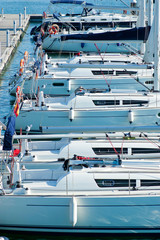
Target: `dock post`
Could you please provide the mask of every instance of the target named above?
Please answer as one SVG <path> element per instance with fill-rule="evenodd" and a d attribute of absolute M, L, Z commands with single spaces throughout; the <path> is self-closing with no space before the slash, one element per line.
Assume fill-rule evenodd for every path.
<path fill-rule="evenodd" d="M 1 46 L 1 41 L 0 43 L 0 64 L 2 61 L 2 57 L 1 59 L 2 55 Z"/>
<path fill-rule="evenodd" d="M 1 13 L 3 18 L 4 16 L 4 9 L 2 7 L 1 11 L 2 9 Z"/>
<path fill-rule="evenodd" d="M 8 29 L 6 32 L 6 47 L 10 47 L 10 31 Z"/>
<path fill-rule="evenodd" d="M 24 20 L 26 20 L 26 7 L 24 7 Z"/>
<path fill-rule="evenodd" d="M 16 33 L 16 21 L 14 19 L 13 24 L 14 36 Z"/>
<path fill-rule="evenodd" d="M 22 25 L 22 14 L 20 12 L 19 17 L 19 27 L 23 26 Z"/>

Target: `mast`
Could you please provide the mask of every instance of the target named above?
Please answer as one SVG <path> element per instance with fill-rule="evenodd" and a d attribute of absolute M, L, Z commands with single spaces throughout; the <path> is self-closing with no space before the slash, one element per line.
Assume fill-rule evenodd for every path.
<path fill-rule="evenodd" d="M 152 26 L 153 18 L 153 0 L 149 0 L 147 1 L 148 9 L 148 25 L 151 26 Z"/>
<path fill-rule="evenodd" d="M 152 27 L 151 28 L 148 39 L 146 43 L 146 47 L 144 57 L 143 59 L 145 63 L 153 63 L 154 61 L 155 45 L 154 47 L 155 37 L 155 23 L 157 20 L 155 11 L 154 14 L 154 19 L 153 16 L 153 0 L 147 0 L 149 1 L 148 4 L 148 8 L 150 13 L 148 15 L 148 25 Z"/>
<path fill-rule="evenodd" d="M 153 52 L 155 52 L 154 59 L 154 91 L 159 91 L 159 79 L 160 75 L 159 62 L 159 58 L 160 42 L 160 4 L 159 0 L 155 1 L 155 44 L 154 43 L 154 42 L 151 44 L 155 45 L 155 51 Z"/>
<path fill-rule="evenodd" d="M 139 3 L 139 7 L 140 9 L 139 14 L 139 18 L 137 23 L 138 27 L 145 27 L 146 25 L 146 20 L 145 22 L 146 18 L 146 0 L 140 0 Z M 142 43 L 141 46 L 141 54 L 144 54 L 145 50 L 145 43 Z"/>

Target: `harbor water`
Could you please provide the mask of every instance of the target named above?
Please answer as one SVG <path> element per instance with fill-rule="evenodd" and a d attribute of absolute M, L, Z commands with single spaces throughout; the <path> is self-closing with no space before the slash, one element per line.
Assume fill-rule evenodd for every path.
<path fill-rule="evenodd" d="M 30 56 L 33 56 L 35 46 L 32 40 L 30 34 L 30 30 L 38 23 L 30 23 L 26 31 L 24 34 L 23 38 L 9 63 L 7 67 L 0 77 L 0 121 L 4 121 L 11 111 L 14 98 L 9 94 L 8 89 L 8 84 L 10 80 L 19 68 L 19 64 L 22 57 L 23 59 L 23 55 L 26 50 L 29 52 Z M 8 237 L 9 240 L 51 240 L 49 239 L 58 240 L 101 240 L 105 239 L 112 240 L 136 240 L 140 239 L 147 240 L 160 239 L 160 237 L 148 237 L 143 238 L 143 236 L 130 237 L 124 236 L 126 237 L 118 236 L 113 237 L 107 236 L 102 237 L 98 236 L 67 236 L 69 235 L 58 236 L 53 234 L 51 235 L 40 234 L 27 233 L 29 234 L 22 233 L 0 232 L 0 236 Z M 28 14 L 40 14 L 47 9 L 50 0 L 0 0 L 0 11 L 3 9 L 4 14 L 15 14 L 24 13 L 24 8 L 25 6 Z M 98 0 L 93 3 L 97 4 L 101 4 L 105 3 L 107 5 L 116 4 L 120 5 L 124 3 L 119 0 Z M 128 4 L 130 1 L 128 0 L 123 1 L 126 3 Z M 95 0 L 91 0 L 87 2 L 92 2 Z M 59 53 L 56 57 L 60 57 Z"/>

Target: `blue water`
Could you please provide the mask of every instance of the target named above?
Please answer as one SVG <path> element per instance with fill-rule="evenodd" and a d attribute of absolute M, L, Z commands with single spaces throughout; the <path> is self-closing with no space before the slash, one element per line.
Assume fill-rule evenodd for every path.
<path fill-rule="evenodd" d="M 8 83 L 10 79 L 15 73 L 19 66 L 20 60 L 23 56 L 24 51 L 27 50 L 31 56 L 33 54 L 34 44 L 30 37 L 30 31 L 33 26 L 35 26 L 35 23 L 31 23 L 28 28 L 14 55 L 9 64 L 4 72 L 0 77 L 0 121 L 3 121 L 5 116 L 9 114 L 11 110 L 14 98 L 9 95 L 8 88 Z M 133 237 L 117 237 L 119 236 L 113 237 L 89 237 L 59 236 L 54 235 L 50 236 L 39 234 L 30 234 L 16 233 L 0 232 L 0 236 L 5 236 L 12 240 L 52 240 L 101 240 L 105 239 L 108 240 L 136 240 L 140 239 L 147 240 L 156 240 L 160 239 L 156 237 L 152 238 L 148 237 L 149 238 L 137 237 L 139 236 Z M 26 7 L 28 14 L 34 14 L 41 13 L 47 9 L 49 2 L 49 0 L 10 0 L 0 0 L 0 14 L 3 7 L 4 13 L 17 14 L 24 12 L 24 7 Z M 117 4 L 123 4 L 117 0 L 98 0 L 94 3 L 106 4 L 108 5 Z M 130 0 L 125 0 L 126 4 Z M 93 0 L 88 1 L 93 3 Z"/>
<path fill-rule="evenodd" d="M 29 14 L 36 14 L 41 13 L 47 9 L 49 4 L 50 0 L 0 0 L 0 13 L 3 7 L 4 13 L 12 13 L 16 14 L 23 13 L 24 11 L 24 7 L 26 7 L 28 15 Z M 123 5 L 123 3 L 119 0 L 87 0 L 87 2 L 98 4 L 106 4 L 107 6 L 110 5 L 118 4 L 119 5 Z M 129 3 L 131 1 L 129 0 L 124 0 L 125 3 Z"/>

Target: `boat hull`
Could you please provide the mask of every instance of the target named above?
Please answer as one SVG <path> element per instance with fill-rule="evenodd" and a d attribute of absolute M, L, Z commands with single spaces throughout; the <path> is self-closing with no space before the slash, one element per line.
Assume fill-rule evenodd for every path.
<path fill-rule="evenodd" d="M 89 78 L 70 78 L 66 79 L 62 77 L 63 78 L 44 78 L 42 77 L 36 80 L 35 84 L 33 80 L 34 79 L 27 79 L 24 84 L 23 87 L 23 93 L 27 95 L 33 95 L 33 93 L 37 93 L 39 86 L 39 90 L 45 92 L 43 93 L 52 96 L 69 95 L 79 87 L 82 86 L 86 89 L 96 88 L 107 89 L 109 84 L 111 89 L 133 89 L 138 91 L 142 91 L 148 89 L 152 89 L 153 85 L 153 78 L 151 77 L 140 77 L 136 82 L 136 78 L 132 77 L 132 78 L 125 77 L 121 78 L 115 78 L 112 76 L 104 76 L 104 78 L 95 79 L 93 78 L 87 79 Z M 18 83 L 11 89 L 10 90 L 10 94 L 12 95 L 16 95 L 16 91 Z"/>
<path fill-rule="evenodd" d="M 143 42 L 139 40 L 135 41 L 127 42 L 129 41 L 124 41 L 124 43 L 118 43 L 118 41 L 108 42 L 110 41 L 106 42 L 102 43 L 103 42 L 98 43 L 97 41 L 96 45 L 94 42 L 90 41 L 87 42 L 82 40 L 83 41 L 77 40 L 79 41 L 73 40 L 61 41 L 59 37 L 46 37 L 43 41 L 43 42 L 42 46 L 44 50 L 49 51 L 53 51 L 57 52 L 61 51 L 66 52 L 81 52 L 79 51 L 86 52 L 93 52 L 100 53 L 98 52 L 104 53 L 102 52 L 109 53 L 129 53 L 133 51 L 132 47 L 133 48 L 139 50 L 141 49 L 141 45 Z M 129 49 L 128 46 L 128 45 L 130 45 Z"/>
<path fill-rule="evenodd" d="M 3 230 L 26 231 L 43 232 L 72 233 L 100 233 L 104 234 L 115 233 L 160 233 L 160 217 L 159 219 L 160 211 L 160 196 L 137 196 L 132 194 L 125 196 L 86 196 L 88 197 L 79 196 L 75 197 L 76 205 L 74 206 L 75 212 L 73 218 L 70 212 L 73 207 L 71 203 L 73 199 L 71 196 L 65 196 L 61 197 L 55 196 L 14 196 L 0 196 L 0 229 Z"/>
<path fill-rule="evenodd" d="M 65 133 L 73 131 L 77 131 L 77 129 L 81 131 L 85 131 L 89 132 L 91 127 L 97 128 L 102 127 L 106 128 L 119 126 L 124 128 L 129 126 L 129 128 L 139 126 L 157 126 L 160 120 L 159 116 L 160 114 L 160 109 L 156 108 L 151 108 L 141 108 L 137 109 L 137 108 L 133 109 L 132 112 L 128 109 L 119 110 L 118 108 L 113 110 L 107 109 L 106 110 L 102 109 L 96 109 L 92 110 L 88 108 L 88 109 L 84 110 L 80 109 L 72 110 L 68 109 L 64 110 L 60 110 L 56 109 L 52 110 L 27 110 L 25 111 L 21 110 L 19 115 L 16 119 L 16 130 L 23 129 L 21 130 L 25 131 L 27 127 L 31 125 L 31 132 L 43 132 L 43 127 L 46 127 L 48 132 L 55 133 Z M 130 118 L 130 112 L 132 115 L 132 123 Z"/>

